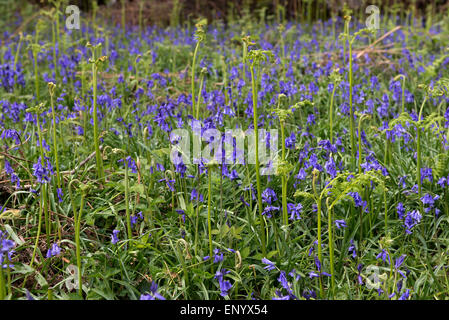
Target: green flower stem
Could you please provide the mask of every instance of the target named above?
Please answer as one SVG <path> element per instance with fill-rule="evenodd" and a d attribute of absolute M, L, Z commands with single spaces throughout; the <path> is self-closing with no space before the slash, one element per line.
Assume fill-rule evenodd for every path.
<path fill-rule="evenodd" d="M 209 248 L 209 252 L 211 258 L 213 256 L 212 241 L 212 237 L 211 218 L 211 200 L 212 176 L 212 172 L 213 170 L 211 166 L 209 166 L 208 169 L 209 170 L 208 175 L 209 176 L 208 179 L 208 230 Z"/>
<path fill-rule="evenodd" d="M 54 23 L 52 23 L 52 40 L 53 56 L 53 60 L 55 73 L 56 79 L 59 77 L 59 72 L 57 66 L 56 48 L 56 31 L 55 29 L 56 27 Z"/>
<path fill-rule="evenodd" d="M 334 84 L 334 87 L 332 92 L 330 104 L 329 109 L 329 123 L 330 139 L 331 145 L 333 142 L 333 108 L 334 98 L 337 86 L 338 85 Z"/>
<path fill-rule="evenodd" d="M 386 283 L 386 289 L 385 291 L 387 296 L 389 296 L 390 295 L 388 283 L 391 278 L 393 274 L 393 261 L 392 257 L 388 248 L 386 248 L 387 254 L 388 252 L 388 257 L 390 261 L 390 273 L 388 277 L 388 281 Z M 394 287 L 392 289 L 394 292 Z"/>
<path fill-rule="evenodd" d="M 98 68 L 96 58 L 96 46 L 92 48 L 92 74 L 93 78 L 92 82 L 93 90 L 93 109 L 94 131 L 94 141 L 96 158 L 96 162 L 98 178 L 104 185 L 105 180 L 104 173 L 102 159 L 99 146 L 99 126 L 97 112 L 97 74 Z"/>
<path fill-rule="evenodd" d="M 220 205 L 219 216 L 220 220 L 219 223 L 219 227 L 221 228 L 223 224 L 223 216 L 224 218 L 223 209 L 223 175 L 224 174 L 220 174 Z M 223 235 L 220 231 L 220 243 L 223 243 Z M 222 173 L 223 171 L 223 162 L 220 166 L 220 172 Z M 235 197 L 234 198 L 235 200 Z M 215 217 L 216 219 L 216 216 Z"/>
<path fill-rule="evenodd" d="M 38 49 L 33 49 L 34 68 L 35 81 L 35 85 L 36 101 L 38 102 L 40 101 L 39 88 L 39 78 L 38 69 L 37 58 L 37 54 L 36 50 Z"/>
<path fill-rule="evenodd" d="M 87 142 L 88 132 L 88 123 L 89 111 L 89 107 L 85 105 L 85 109 L 86 110 L 82 111 L 83 124 L 84 136 L 86 142 Z M 81 65 L 81 75 L 82 91 L 81 89 L 82 95 L 81 94 L 83 100 L 85 97 L 86 86 L 85 82 L 86 64 L 82 62 Z"/>
<path fill-rule="evenodd" d="M 228 85 L 227 74 L 226 62 L 225 61 L 224 56 L 221 56 L 221 61 L 223 77 L 223 90 L 225 97 L 225 103 L 227 106 L 229 102 L 229 98 L 227 90 Z"/>
<path fill-rule="evenodd" d="M 199 119 L 200 104 L 201 98 L 201 93 L 203 88 L 204 80 L 204 74 L 203 72 L 201 73 L 200 86 L 197 99 L 196 108 L 196 119 Z"/>
<path fill-rule="evenodd" d="M 34 247 L 30 264 L 30 267 L 32 267 L 36 256 L 37 251 L 38 243 L 40 236 L 41 232 L 42 218 L 43 208 L 42 203 L 39 207 L 39 213 L 38 228 Z"/>
<path fill-rule="evenodd" d="M 406 112 L 405 111 L 405 76 L 402 76 L 402 113 Z"/>
<path fill-rule="evenodd" d="M 383 191 L 384 202 L 385 218 L 384 216 L 385 222 L 384 220 L 385 226 L 385 235 L 387 235 L 388 219 L 388 213 L 387 200 L 386 189 L 384 186 Z"/>
<path fill-rule="evenodd" d="M 330 260 L 331 282 L 332 294 L 333 299 L 335 299 L 335 286 L 334 265 L 334 256 L 333 235 L 333 213 L 332 208 L 329 208 L 329 198 L 327 198 L 326 202 L 328 209 L 328 240 L 329 242 Z"/>
<path fill-rule="evenodd" d="M 354 170 L 355 166 L 355 152 L 354 121 L 354 117 L 353 96 L 353 82 L 352 61 L 352 42 L 349 42 L 349 91 L 350 113 L 350 130 L 351 152 L 351 159 L 352 167 Z"/>
<path fill-rule="evenodd" d="M 9 259 L 8 254 L 5 254 L 6 263 L 7 267 L 7 283 L 8 295 L 12 295 L 12 291 L 11 274 L 10 260 Z"/>
<path fill-rule="evenodd" d="M 58 152 L 56 134 L 56 121 L 55 117 L 54 100 L 53 95 L 54 97 L 54 86 L 56 86 L 52 83 L 49 83 L 49 88 L 51 105 L 52 113 L 53 124 L 52 128 L 53 140 L 53 152 L 56 164 L 57 175 L 56 176 L 57 184 L 58 188 L 61 188 L 61 183 L 60 172 L 59 163 Z"/>
<path fill-rule="evenodd" d="M 421 128 L 418 124 L 416 127 L 417 133 L 417 171 L 418 187 L 418 191 L 419 199 L 423 198 L 422 197 L 422 193 L 421 172 Z M 422 114 L 423 108 L 426 102 L 428 97 L 427 98 L 427 94 L 421 106 L 420 111 L 418 117 L 418 122 L 421 121 Z M 419 200 L 421 213 L 422 212 L 424 212 L 423 204 L 421 200 Z"/>
<path fill-rule="evenodd" d="M 243 68 L 243 80 L 246 84 L 246 59 L 248 51 L 248 46 L 246 41 L 242 41 L 243 44 L 242 49 Z M 239 116 L 239 113 L 236 115 Z M 238 103 L 238 107 L 239 109 L 239 105 Z"/>
<path fill-rule="evenodd" d="M 199 47 L 201 42 L 199 41 L 198 41 L 195 47 L 192 64 L 191 71 L 191 89 L 192 109 L 192 115 L 195 114 L 196 111 L 195 106 L 195 73 L 196 59 Z"/>
<path fill-rule="evenodd" d="M 317 221 L 318 253 L 318 258 L 321 264 L 322 262 L 322 250 L 321 245 L 322 241 L 321 236 L 321 206 L 322 206 L 321 202 L 321 198 L 316 189 L 316 180 L 318 179 L 319 175 L 319 171 L 315 168 L 312 173 L 313 175 L 312 185 L 316 203 L 317 205 Z M 320 292 L 320 296 L 323 297 L 324 291 L 323 292 L 322 278 L 320 273 L 319 278 Z"/>
<path fill-rule="evenodd" d="M 19 34 L 19 40 L 17 45 L 16 50 L 14 61 L 13 70 L 16 70 L 17 62 L 18 62 L 19 54 L 21 46 L 22 39 L 23 37 L 21 31 Z M 15 74 L 14 77 L 14 84 L 16 87 L 17 79 L 17 74 Z"/>
<path fill-rule="evenodd" d="M 386 138 L 386 142 L 385 157 L 385 164 L 389 166 L 391 163 L 391 143 L 390 139 Z"/>
<path fill-rule="evenodd" d="M 76 246 L 77 267 L 78 271 L 78 278 L 79 294 L 81 298 L 83 296 L 82 285 L 82 277 L 81 260 L 81 256 L 80 249 L 81 251 L 80 238 L 80 227 L 83 210 L 84 206 L 85 195 L 86 194 L 82 193 L 80 206 L 78 215 L 75 222 L 76 226 L 75 234 Z"/>
<path fill-rule="evenodd" d="M 47 293 L 47 297 L 49 301 L 54 300 L 53 297 L 54 299 L 53 293 L 53 289 L 49 288 L 48 287 Z"/>
<path fill-rule="evenodd" d="M 178 253 L 179 260 L 181 263 L 184 275 L 185 287 L 187 288 L 189 285 L 189 275 L 184 255 L 179 245 L 179 242 L 183 242 L 183 243 L 185 246 L 187 252 L 188 248 L 187 245 L 188 247 L 187 241 L 186 243 L 184 239 L 179 239 L 176 243 L 177 255 Z"/>
<path fill-rule="evenodd" d="M 288 221 L 287 200 L 287 178 L 285 173 L 283 173 L 281 178 L 282 180 L 282 201 L 283 221 L 284 225 L 286 226 L 288 225 Z M 281 135 L 282 153 L 281 160 L 283 164 L 285 160 L 285 138 L 284 121 L 280 122 L 281 131 Z"/>
<path fill-rule="evenodd" d="M 51 227 L 49 219 L 48 208 L 47 189 L 47 185 L 48 184 L 44 183 L 41 185 L 42 189 L 42 199 L 44 211 L 47 241 L 47 245 L 50 246 L 50 239 Z M 44 152 L 42 142 L 43 144 L 43 139 L 42 132 L 40 126 L 40 120 L 39 122 L 40 113 L 38 112 L 36 116 L 37 122 L 39 141 L 39 147 L 41 159 L 41 166 L 43 167 L 45 166 L 44 161 Z M 37 242 L 36 240 L 36 244 L 37 246 Z"/>
<path fill-rule="evenodd" d="M 362 162 L 362 148 L 361 131 L 361 127 L 362 123 L 365 118 L 368 118 L 368 115 L 365 114 L 360 117 L 358 127 L 358 171 L 360 175 L 362 172 L 361 164 Z"/>
<path fill-rule="evenodd" d="M 59 49 L 60 43 L 60 21 L 59 23 L 60 6 L 61 2 L 56 2 L 56 15 L 55 19 L 56 23 L 56 27 L 57 45 Z"/>
<path fill-rule="evenodd" d="M 84 190 L 82 193 L 80 206 L 78 215 L 74 200 L 71 186 L 75 181 L 80 182 L 76 179 L 70 182 L 68 188 L 73 212 L 75 228 L 75 234 L 76 254 L 78 274 L 79 293 L 80 297 L 83 297 L 82 290 L 82 283 L 81 260 L 81 256 L 80 249 L 81 251 L 80 240 L 80 226 L 82 214 L 84 206 L 85 196 Z"/>
<path fill-rule="evenodd" d="M 17 63 L 19 58 L 19 54 L 20 50 L 23 37 L 22 33 L 20 31 L 19 36 L 19 41 L 17 45 L 16 50 L 14 61 L 13 70 L 17 69 L 16 68 Z"/>
<path fill-rule="evenodd" d="M 0 300 L 4 300 L 6 295 L 5 281 L 4 276 L 3 268 L 0 267 Z"/>
<path fill-rule="evenodd" d="M 126 159 L 124 159 L 125 167 L 125 206 L 127 227 L 128 239 L 132 239 L 132 232 L 130 215 L 129 208 L 129 172 L 128 163 Z"/>
<path fill-rule="evenodd" d="M 266 238 L 265 234 L 266 230 L 264 218 L 262 214 L 263 210 L 262 206 L 261 189 L 260 174 L 259 151 L 259 145 L 258 147 L 259 139 L 258 133 L 257 98 L 257 91 L 255 79 L 254 74 L 254 67 L 255 66 L 251 65 L 250 69 L 252 81 L 253 118 L 254 131 L 255 139 L 255 151 L 256 173 L 257 193 L 258 205 L 260 224 L 260 235 L 262 248 L 262 252 L 265 257 L 266 253 Z"/>
<path fill-rule="evenodd" d="M 321 264 L 322 262 L 322 250 L 321 245 L 322 241 L 321 236 L 321 199 L 319 198 L 317 202 L 317 216 L 318 222 L 317 220 L 318 244 L 318 258 Z M 320 273 L 319 277 L 320 289 L 320 294 L 322 298 L 324 293 L 323 287 L 321 273 Z"/>
<path fill-rule="evenodd" d="M 199 195 L 196 200 L 195 219 L 196 219 L 195 224 L 195 229 L 194 246 L 195 256 L 197 256 L 198 252 L 198 237 L 199 219 L 199 203 L 200 205 L 199 199 Z M 199 170 L 197 167 L 198 177 L 198 181 L 197 188 L 198 190 L 198 186 L 201 185 L 201 173 L 200 175 Z"/>
<path fill-rule="evenodd" d="M 347 41 L 348 43 L 347 39 L 344 39 L 343 46 L 344 50 L 343 54 L 344 52 L 343 60 L 346 61 L 347 45 Z M 344 26 L 344 34 L 349 34 L 349 24 L 350 20 L 346 20 Z"/>
<path fill-rule="evenodd" d="M 245 193 L 246 199 L 249 204 L 249 207 L 247 207 L 247 212 L 249 225 L 251 232 L 252 232 L 254 225 L 252 213 L 251 209 L 249 209 L 253 207 L 252 197 L 251 194 L 253 192 L 249 188 L 247 193 Z M 249 168 L 250 167 L 246 166 L 246 176 L 248 185 L 250 185 L 251 184 L 251 180 Z"/>
<path fill-rule="evenodd" d="M 418 187 L 418 191 L 419 199 L 423 198 L 422 197 L 422 192 L 421 173 L 421 128 L 417 127 L 417 171 Z M 423 212 L 423 206 L 421 200 L 419 200 L 421 207 L 421 212 Z"/>
<path fill-rule="evenodd" d="M 279 31 L 279 36 L 281 53 L 281 57 L 284 68 L 284 78 L 285 80 L 286 67 L 285 69 L 286 62 L 285 64 L 286 59 L 285 48 L 285 43 L 283 31 L 285 30 L 285 27 L 283 25 L 279 25 L 278 29 Z"/>

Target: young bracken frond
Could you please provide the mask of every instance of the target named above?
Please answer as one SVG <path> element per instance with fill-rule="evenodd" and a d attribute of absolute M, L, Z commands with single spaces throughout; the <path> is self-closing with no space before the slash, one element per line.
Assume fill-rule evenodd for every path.
<path fill-rule="evenodd" d="M 449 174 L 449 153 L 445 152 L 443 153 L 439 153 L 435 158 L 435 165 L 433 166 L 434 170 L 435 177 L 438 179 L 445 177 Z"/>
<path fill-rule="evenodd" d="M 375 5 L 352 7 L 356 0 L 330 11 L 325 0 L 225 1 L 226 9 L 213 0 L 167 1 L 173 5 L 155 7 L 150 0 L 119 0 L 117 15 L 108 11 L 107 1 L 94 1 L 81 13 L 66 0 L 32 1 L 3 0 L 1 5 L 0 108 L 0 300 L 33 299 L 188 300 L 299 299 L 449 299 L 449 279 L 446 274 L 449 207 L 449 17 L 442 1 L 420 1 L 420 6 L 395 5 L 379 0 Z M 167 318 L 198 314 L 195 306 L 167 309 Z M 138 9 L 138 19 L 124 19 L 133 7 Z M 421 22 L 423 5 L 428 4 L 424 27 Z"/>
<path fill-rule="evenodd" d="M 308 192 L 303 191 L 299 190 L 297 190 L 294 194 L 295 197 L 310 199 L 316 200 L 314 195 Z"/>
<path fill-rule="evenodd" d="M 382 187 L 385 185 L 385 178 L 380 171 L 371 170 L 363 173 L 352 175 L 345 173 L 340 174 L 329 183 L 321 193 L 321 198 L 325 198 L 324 197 L 332 199 L 329 206 L 329 209 L 332 209 L 337 203 L 350 197 L 351 196 L 347 193 L 356 191 L 360 193 L 363 191 L 364 187 L 373 184 Z"/>

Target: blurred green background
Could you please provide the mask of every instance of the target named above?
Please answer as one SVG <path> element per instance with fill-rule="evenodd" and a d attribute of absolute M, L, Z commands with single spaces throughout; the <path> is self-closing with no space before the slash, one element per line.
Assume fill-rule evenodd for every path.
<path fill-rule="evenodd" d="M 105 17 L 110 23 L 121 24 L 121 10 L 125 7 L 126 25 L 138 25 L 140 16 L 140 22 L 145 25 L 172 26 L 191 24 L 196 18 L 205 17 L 210 21 L 217 20 L 227 23 L 231 23 L 246 18 L 261 20 L 268 22 L 281 22 L 285 19 L 306 22 L 311 22 L 319 19 L 324 20 L 336 15 L 342 15 L 342 10 L 345 3 L 353 11 L 353 15 L 362 18 L 366 16 L 365 9 L 372 4 L 379 6 L 382 14 L 396 14 L 402 18 L 413 15 L 419 17 L 447 15 L 449 11 L 449 2 L 445 0 L 430 1 L 426 0 L 345 0 L 215 0 L 100 0 L 96 1 L 88 0 L 54 0 L 61 1 L 63 6 L 74 4 L 80 8 L 83 17 L 89 17 L 95 2 L 99 5 L 98 15 Z M 20 26 L 23 21 L 17 19 L 19 13 L 25 20 L 37 13 L 39 7 L 48 6 L 52 0 L 0 0 L 0 27 L 3 33 L 6 30 L 12 31 Z"/>

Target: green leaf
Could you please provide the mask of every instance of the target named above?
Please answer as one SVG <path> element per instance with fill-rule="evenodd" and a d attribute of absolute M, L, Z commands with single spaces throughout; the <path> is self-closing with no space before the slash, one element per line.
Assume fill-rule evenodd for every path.
<path fill-rule="evenodd" d="M 314 195 L 313 195 L 310 193 L 298 190 L 296 190 L 295 194 L 294 192 L 294 197 L 301 197 L 311 199 L 315 199 Z"/>
<path fill-rule="evenodd" d="M 41 273 L 37 272 L 36 273 L 35 278 L 40 286 L 43 288 L 47 287 L 48 286 L 48 282 L 46 280 L 42 275 Z"/>
<path fill-rule="evenodd" d="M 248 247 L 246 247 L 241 250 L 241 254 L 242 260 L 249 256 L 250 250 L 250 248 Z"/>
<path fill-rule="evenodd" d="M 139 194 L 141 195 L 145 195 L 145 191 L 144 186 L 143 184 L 139 184 L 137 183 L 132 186 L 131 186 L 129 190 L 131 191 L 129 192 L 134 192 Z"/>
<path fill-rule="evenodd" d="M 23 245 L 24 243 L 16 234 L 11 227 L 7 224 L 4 225 L 4 226 L 6 230 L 11 237 L 18 246 Z"/>

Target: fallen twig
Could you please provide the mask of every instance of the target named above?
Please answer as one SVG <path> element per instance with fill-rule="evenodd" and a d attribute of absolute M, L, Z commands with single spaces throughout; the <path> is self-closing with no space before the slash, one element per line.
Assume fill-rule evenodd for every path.
<path fill-rule="evenodd" d="M 358 59 L 359 58 L 367 51 L 375 46 L 375 45 L 383 40 L 391 34 L 397 31 L 402 28 L 402 26 L 398 26 L 386 33 L 371 44 L 357 54 L 356 58 Z"/>

